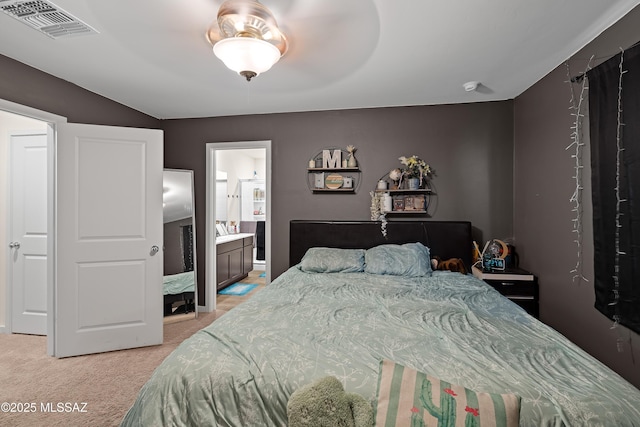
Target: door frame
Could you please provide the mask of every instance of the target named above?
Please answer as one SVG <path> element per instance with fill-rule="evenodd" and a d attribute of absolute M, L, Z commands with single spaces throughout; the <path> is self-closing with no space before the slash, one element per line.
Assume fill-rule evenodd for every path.
<path fill-rule="evenodd" d="M 265 158 L 266 163 L 265 174 L 265 186 L 267 195 L 266 204 L 265 243 L 265 257 L 267 261 L 265 267 L 265 283 L 269 284 L 271 280 L 271 202 L 272 195 L 271 186 L 272 179 L 271 174 L 272 167 L 271 140 L 260 140 L 256 141 L 218 142 L 206 143 L 206 214 L 205 237 L 205 299 L 202 311 L 210 312 L 216 310 L 216 297 L 217 293 L 216 284 L 217 271 L 216 266 L 216 235 L 215 231 L 216 217 L 215 205 L 216 201 L 216 151 L 221 150 L 266 149 Z"/>
<path fill-rule="evenodd" d="M 55 237 L 54 228 L 56 212 L 55 207 L 55 138 L 57 126 L 67 123 L 67 118 L 62 116 L 43 111 L 9 101 L 0 99 L 0 109 L 9 113 L 25 116 L 30 118 L 48 123 L 47 132 L 47 208 L 48 212 L 47 227 L 47 314 L 48 318 L 47 327 L 47 354 L 51 357 L 54 353 L 54 322 L 51 320 L 55 318 L 55 255 Z M 9 319 L 9 313 L 5 314 Z"/>

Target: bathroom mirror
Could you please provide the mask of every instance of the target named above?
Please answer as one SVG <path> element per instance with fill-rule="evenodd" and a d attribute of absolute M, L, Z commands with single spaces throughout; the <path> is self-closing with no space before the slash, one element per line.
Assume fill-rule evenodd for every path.
<path fill-rule="evenodd" d="M 164 266 L 163 289 L 165 322 L 193 318 L 197 316 L 197 294 L 196 289 L 197 279 L 195 233 L 195 212 L 193 182 L 193 170 L 165 169 L 163 175 Z"/>

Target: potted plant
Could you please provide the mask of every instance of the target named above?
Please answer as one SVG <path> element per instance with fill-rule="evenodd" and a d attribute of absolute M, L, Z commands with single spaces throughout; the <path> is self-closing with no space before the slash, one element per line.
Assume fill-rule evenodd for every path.
<path fill-rule="evenodd" d="M 402 174 L 403 178 L 407 180 L 408 188 L 411 189 L 417 189 L 421 188 L 427 178 L 431 175 L 432 171 L 430 167 L 426 162 L 415 155 L 409 157 L 403 156 L 398 158 L 405 167 Z"/>

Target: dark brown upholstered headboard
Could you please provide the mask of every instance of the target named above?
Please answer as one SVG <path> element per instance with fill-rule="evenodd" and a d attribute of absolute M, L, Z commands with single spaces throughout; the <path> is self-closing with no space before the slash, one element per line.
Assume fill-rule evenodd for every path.
<path fill-rule="evenodd" d="M 381 233 L 381 226 L 379 222 L 369 221 L 326 221 L 292 220 L 290 224 L 290 237 L 289 262 L 290 266 L 298 264 L 309 247 L 328 247 L 352 249 L 357 248 L 366 249 L 383 244 L 399 244 L 415 242 L 420 242 L 430 248 L 431 257 L 438 256 L 442 259 L 461 258 L 470 272 L 472 249 L 471 223 L 466 221 L 388 221 L 387 226 L 387 234 L 386 239 Z"/>

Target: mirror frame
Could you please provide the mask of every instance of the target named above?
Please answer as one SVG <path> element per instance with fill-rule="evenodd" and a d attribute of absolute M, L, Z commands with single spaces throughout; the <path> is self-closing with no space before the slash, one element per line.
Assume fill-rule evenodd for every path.
<path fill-rule="evenodd" d="M 196 230 L 196 207 L 194 181 L 194 171 L 189 169 L 163 168 L 163 192 L 164 190 L 164 172 L 179 172 L 188 173 L 190 176 L 191 198 L 191 206 L 192 212 L 191 216 L 193 248 L 193 261 L 194 283 L 194 318 L 198 318 L 198 272 Z M 164 261 L 163 263 L 163 277 L 164 275 Z M 163 248 L 163 258 L 164 256 L 164 246 Z M 163 247 L 164 245 L 164 236 L 163 238 Z M 163 228 L 164 226 L 164 220 L 163 222 Z"/>

